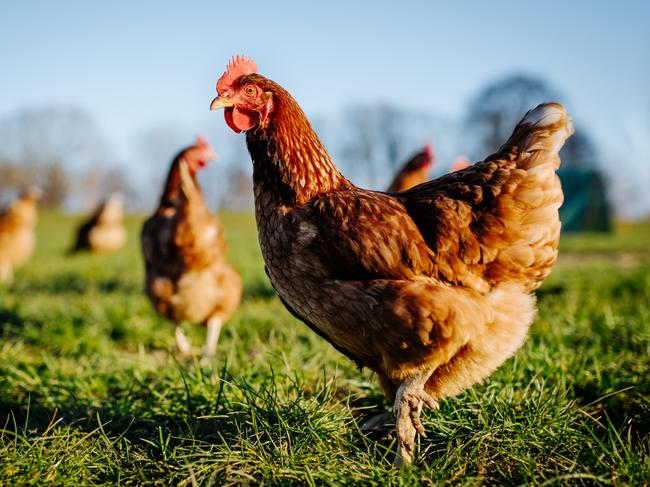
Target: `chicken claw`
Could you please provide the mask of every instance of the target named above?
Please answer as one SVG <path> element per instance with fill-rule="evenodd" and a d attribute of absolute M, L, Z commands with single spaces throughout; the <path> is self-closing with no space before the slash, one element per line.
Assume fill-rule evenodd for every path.
<path fill-rule="evenodd" d="M 426 405 L 433 409 L 439 409 L 438 402 L 425 392 L 421 385 L 404 383 L 398 390 L 394 406 L 394 410 L 398 443 L 398 450 L 397 455 L 393 463 L 397 466 L 412 462 L 416 433 L 426 438 L 426 433 L 420 418 L 423 406 Z"/>
<path fill-rule="evenodd" d="M 178 349 L 182 357 L 186 358 L 191 357 L 192 353 L 192 349 L 191 344 L 189 340 L 185 335 L 182 330 L 180 326 L 177 326 L 175 330 L 175 336 Z"/>

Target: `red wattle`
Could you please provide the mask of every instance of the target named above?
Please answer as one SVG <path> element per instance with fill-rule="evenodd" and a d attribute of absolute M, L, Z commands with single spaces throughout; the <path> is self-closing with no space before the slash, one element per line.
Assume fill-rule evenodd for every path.
<path fill-rule="evenodd" d="M 245 131 L 252 129 L 257 123 L 258 117 L 254 113 L 238 109 L 240 108 L 235 107 L 233 113 L 233 119 L 236 125 L 240 130 Z"/>
<path fill-rule="evenodd" d="M 241 131 L 235 124 L 233 118 L 233 109 L 231 108 L 226 108 L 224 112 L 224 114 L 225 120 L 228 126 L 236 133 L 240 133 Z"/>
<path fill-rule="evenodd" d="M 255 114 L 235 107 L 233 108 L 227 108 L 224 113 L 225 119 L 229 127 L 236 133 L 249 130 L 255 126 L 258 122 L 258 116 Z"/>

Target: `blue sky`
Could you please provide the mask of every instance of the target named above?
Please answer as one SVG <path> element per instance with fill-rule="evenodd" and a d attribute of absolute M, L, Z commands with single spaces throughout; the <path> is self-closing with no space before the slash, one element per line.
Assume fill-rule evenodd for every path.
<path fill-rule="evenodd" d="M 575 118 L 585 125 L 610 159 L 626 153 L 622 166 L 633 172 L 636 164 L 650 165 L 650 2 L 545 1 L 401 2 L 364 1 L 292 2 L 220 2 L 100 2 L 24 0 L 3 4 L 0 25 L 0 118 L 25 105 L 74 104 L 90 111 L 116 146 L 127 149 L 138 131 L 166 122 L 188 125 L 206 117 L 216 81 L 231 54 L 245 52 L 255 58 L 262 73 L 286 86 L 311 115 L 330 115 L 351 101 L 380 100 L 455 117 L 462 116 L 470 98 L 488 81 L 519 70 L 542 76 L 563 93 Z M 643 175 L 650 185 L 650 167 Z"/>

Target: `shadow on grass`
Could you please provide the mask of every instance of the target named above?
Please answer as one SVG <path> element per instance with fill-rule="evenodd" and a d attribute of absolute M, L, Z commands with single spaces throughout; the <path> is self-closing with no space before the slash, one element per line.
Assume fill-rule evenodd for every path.
<path fill-rule="evenodd" d="M 646 382 L 633 384 L 629 386 L 621 388 L 621 384 L 616 384 L 619 388 L 617 392 L 605 390 L 598 383 L 580 384 L 574 385 L 574 390 L 578 405 L 593 416 L 598 416 L 605 414 L 614 427 L 618 430 L 628 430 L 635 435 L 638 441 L 650 435 L 650 385 Z"/>
<path fill-rule="evenodd" d="M 96 431 L 100 425 L 103 431 L 111 437 L 122 437 L 133 443 L 148 445 L 159 442 L 161 433 L 174 438 L 176 442 L 187 440 L 200 440 L 206 442 L 220 443 L 224 441 L 234 441 L 234 434 L 237 430 L 237 420 L 246 414 L 247 410 L 241 407 L 232 409 L 226 414 L 218 414 L 219 410 L 226 405 L 215 405 L 217 410 L 207 411 L 202 408 L 202 418 L 205 414 L 210 417 L 210 422 L 200 419 L 192 413 L 192 409 L 161 410 L 144 388 L 137 390 L 128 390 L 112 387 L 108 392 L 108 397 L 99 404 L 94 400 L 86 400 L 77 396 L 74 391 L 54 401 L 50 398 L 41 397 L 38 393 L 33 393 L 22 402 L 0 396 L 0 421 L 6 425 L 15 425 L 19 433 L 37 436 L 47 431 L 54 418 L 58 419 L 58 426 L 69 426 L 84 432 Z"/>
<path fill-rule="evenodd" d="M 15 308 L 8 308 L 0 307 L 0 325 L 4 329 L 16 327 L 20 327 L 23 325 L 24 321 L 23 317 L 20 314 Z"/>
<path fill-rule="evenodd" d="M 42 280 L 17 283 L 14 287 L 15 293 L 69 294 L 68 293 L 80 294 L 95 291 L 101 293 L 117 293 L 128 294 L 142 292 L 142 285 L 124 281 L 118 277 L 101 278 L 95 279 L 91 277 L 72 272 L 64 272 Z"/>
<path fill-rule="evenodd" d="M 17 306 L 11 307 L 4 307 L 0 306 L 0 330 L 4 338 L 13 337 L 18 337 L 22 338 L 25 327 L 34 327 L 39 329 L 43 328 L 43 322 L 35 318 L 31 317 L 27 318 L 23 316 Z"/>
<path fill-rule="evenodd" d="M 562 294 L 567 291 L 564 286 L 560 285 L 551 285 L 547 286 L 544 286 L 537 290 L 535 293 L 538 299 L 541 300 L 551 296 L 557 296 Z"/>
<path fill-rule="evenodd" d="M 0 420 L 7 429 L 16 429 L 19 434 L 34 436 L 48 432 L 54 418 L 58 419 L 58 427 L 67 426 L 86 432 L 94 432 L 99 429 L 110 438 L 123 438 L 142 447 L 152 458 L 163 459 L 166 450 L 175 448 L 192 449 L 199 445 L 226 453 L 253 450 L 274 456 L 283 454 L 276 446 L 289 440 L 292 450 L 310 449 L 317 443 L 328 444 L 329 438 L 337 438 L 348 416 L 340 406 L 333 389 L 328 384 L 318 388 L 318 393 L 305 397 L 303 385 L 296 380 L 282 381 L 285 385 L 278 384 L 273 373 L 261 383 L 251 384 L 244 378 L 234 379 L 225 369 L 220 372 L 216 391 L 211 390 L 211 394 L 195 390 L 207 378 L 202 370 L 178 367 L 184 387 L 178 388 L 178 379 L 166 384 L 170 377 L 161 380 L 153 375 L 133 381 L 129 384 L 117 377 L 113 378 L 100 401 L 96 396 L 70 389 L 55 397 L 44 397 L 37 393 L 22 396 L 22 401 L 7 397 L 0 390 Z M 169 392 L 164 396 L 153 393 L 165 389 Z"/>
<path fill-rule="evenodd" d="M 267 279 L 258 279 L 251 282 L 246 283 L 244 287 L 243 294 L 243 299 L 256 299 L 267 300 L 275 298 L 277 294 Z"/>

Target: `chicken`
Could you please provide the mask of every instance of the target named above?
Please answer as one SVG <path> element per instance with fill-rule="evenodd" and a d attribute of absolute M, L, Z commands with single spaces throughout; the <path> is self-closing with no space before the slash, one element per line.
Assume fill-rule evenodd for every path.
<path fill-rule="evenodd" d="M 485 378 L 521 346 L 536 312 L 533 292 L 550 272 L 556 259 L 560 228 L 558 209 L 564 199 L 557 174 L 560 148 L 573 131 L 571 119 L 559 103 L 545 103 L 528 112 L 496 153 L 466 169 L 451 173 L 402 193 L 383 193 L 357 188 L 340 173 L 296 101 L 280 85 L 256 73 L 256 65 L 251 59 L 233 58 L 217 85 L 218 96 L 212 101 L 211 109 L 224 108 L 227 125 L 236 132 L 244 131 L 253 166 L 256 221 L 267 273 L 282 302 L 292 313 L 359 366 L 375 371 L 395 414 L 398 447 L 396 463 L 412 461 L 416 433 L 425 434 L 420 417 L 424 405 L 437 409 L 438 400 L 454 395 Z"/>
<path fill-rule="evenodd" d="M 81 225 L 78 230 L 76 242 L 70 252 L 89 251 L 99 254 L 115 252 L 124 246 L 127 238 L 127 234 L 123 224 L 123 199 L 121 193 L 113 193 L 98 207 L 88 220 Z"/>
<path fill-rule="evenodd" d="M 13 281 L 14 270 L 25 263 L 31 255 L 35 246 L 35 237 L 34 230 L 37 219 L 37 202 L 41 196 L 41 190 L 35 187 L 22 192 L 14 202 L 0 213 L 0 282 L 9 283 Z"/>
<path fill-rule="evenodd" d="M 454 172 L 457 171 L 462 170 L 470 166 L 470 162 L 467 156 L 461 156 L 463 155 L 456 157 L 450 169 L 450 172 Z"/>
<path fill-rule="evenodd" d="M 242 284 L 239 274 L 226 263 L 226 243 L 223 230 L 218 220 L 207 208 L 196 180 L 196 174 L 215 158 L 214 149 L 200 136 L 195 145 L 182 150 L 172 162 L 159 206 L 155 212 L 143 225 L 141 239 L 146 269 L 146 292 L 155 309 L 166 318 L 177 323 L 184 321 L 207 324 L 206 343 L 202 362 L 207 363 L 215 356 L 220 330 L 223 324 L 237 308 L 241 299 Z M 176 339 L 179 350 L 184 356 L 191 356 L 191 345 L 178 324 L 176 330 Z"/>
<path fill-rule="evenodd" d="M 426 144 L 422 150 L 414 155 L 404 164 L 387 189 L 388 192 L 399 192 L 404 191 L 425 182 L 428 178 L 429 171 L 434 160 L 434 156 L 431 144 Z"/>

